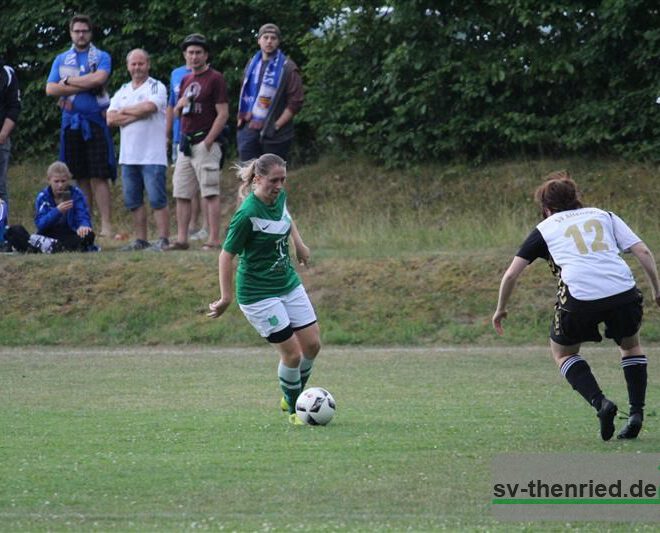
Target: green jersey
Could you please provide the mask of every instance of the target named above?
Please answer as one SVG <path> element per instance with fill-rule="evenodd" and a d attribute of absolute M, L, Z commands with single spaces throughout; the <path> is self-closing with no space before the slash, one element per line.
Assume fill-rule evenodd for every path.
<path fill-rule="evenodd" d="M 292 221 L 286 206 L 286 193 L 282 190 L 273 205 L 267 205 L 252 193 L 247 197 L 231 219 L 227 235 L 222 248 L 230 253 L 239 255 L 236 282 L 237 300 L 239 304 L 250 304 L 267 298 L 281 296 L 290 292 L 301 283 L 289 256 L 289 239 Z"/>

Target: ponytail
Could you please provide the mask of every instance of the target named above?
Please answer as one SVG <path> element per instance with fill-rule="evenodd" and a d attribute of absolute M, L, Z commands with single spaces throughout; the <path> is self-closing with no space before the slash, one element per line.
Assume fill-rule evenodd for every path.
<path fill-rule="evenodd" d="M 252 191 L 255 174 L 255 169 L 258 159 L 253 159 L 243 164 L 244 165 L 238 164 L 233 167 L 237 172 L 237 176 L 241 181 L 238 191 L 237 202 L 239 206 Z"/>

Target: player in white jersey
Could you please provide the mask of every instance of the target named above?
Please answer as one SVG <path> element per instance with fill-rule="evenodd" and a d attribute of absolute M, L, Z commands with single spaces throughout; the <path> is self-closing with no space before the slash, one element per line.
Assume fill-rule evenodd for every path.
<path fill-rule="evenodd" d="M 512 261 L 501 281 L 497 308 L 492 318 L 493 326 L 499 334 L 503 334 L 502 320 L 508 316 L 507 305 L 519 276 L 527 266 L 537 258 L 547 259 L 558 281 L 557 300 L 550 333 L 551 352 L 564 378 L 597 410 L 602 440 L 609 440 L 614 432 L 614 420 L 618 410 L 616 404 L 604 396 L 588 364 L 579 354 L 581 343 L 586 341 L 601 342 L 599 326 L 603 322 L 605 336 L 614 340 L 620 349 L 622 367 L 628 390 L 630 409 L 628 421 L 617 437 L 623 439 L 636 438 L 641 430 L 647 382 L 647 359 L 640 344 L 639 333 L 643 312 L 643 299 L 629 267 L 619 254 L 628 251 L 638 259 L 652 288 L 653 299 L 660 307 L 660 285 L 656 263 L 650 250 L 622 219 L 612 213 L 591 207 L 583 207 L 577 186 L 565 170 L 550 175 L 536 191 L 535 198 L 541 208 L 543 219 L 529 235 Z"/>

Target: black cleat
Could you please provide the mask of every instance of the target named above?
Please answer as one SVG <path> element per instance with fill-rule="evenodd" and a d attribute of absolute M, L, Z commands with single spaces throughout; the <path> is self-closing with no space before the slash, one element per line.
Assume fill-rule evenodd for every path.
<path fill-rule="evenodd" d="M 611 401 L 605 398 L 601 402 L 601 407 L 598 412 L 597 415 L 600 420 L 600 429 L 601 437 L 605 442 L 611 439 L 614 433 L 615 428 L 614 424 L 614 420 L 617 414 L 618 410 L 617 406 Z"/>
<path fill-rule="evenodd" d="M 629 416 L 627 423 L 617 436 L 618 439 L 636 439 L 641 430 L 643 418 L 640 413 L 634 413 Z"/>

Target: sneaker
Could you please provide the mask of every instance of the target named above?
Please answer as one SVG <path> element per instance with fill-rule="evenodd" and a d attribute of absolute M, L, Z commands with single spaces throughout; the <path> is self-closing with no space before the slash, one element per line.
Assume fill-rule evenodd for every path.
<path fill-rule="evenodd" d="M 206 241 L 207 240 L 209 235 L 207 230 L 205 228 L 201 228 L 201 229 L 194 233 L 189 237 L 189 240 L 196 241 L 202 240 Z"/>
<path fill-rule="evenodd" d="M 642 428 L 643 415 L 640 413 L 634 413 L 629 416 L 626 426 L 621 430 L 617 436 L 618 439 L 636 439 Z"/>
<path fill-rule="evenodd" d="M 294 413 L 289 415 L 289 423 L 295 426 L 304 426 L 305 422 L 296 414 Z"/>
<path fill-rule="evenodd" d="M 603 397 L 600 410 L 599 408 L 597 415 L 600 420 L 600 428 L 601 438 L 605 441 L 610 440 L 614 433 L 615 428 L 614 424 L 614 420 L 617 414 L 618 410 L 617 406 L 611 401 Z"/>
<path fill-rule="evenodd" d="M 132 243 L 126 246 L 120 248 L 120 251 L 124 252 L 139 251 L 147 249 L 151 246 L 149 242 L 145 240 L 141 239 L 135 239 Z"/>
<path fill-rule="evenodd" d="M 168 238 L 163 237 L 161 238 L 160 238 L 152 244 L 149 248 L 150 251 L 156 251 L 160 252 L 165 250 L 169 245 L 170 244 Z"/>
<path fill-rule="evenodd" d="M 285 412 L 288 412 L 289 410 L 289 405 L 285 397 L 283 395 L 280 401 L 280 409 Z"/>

